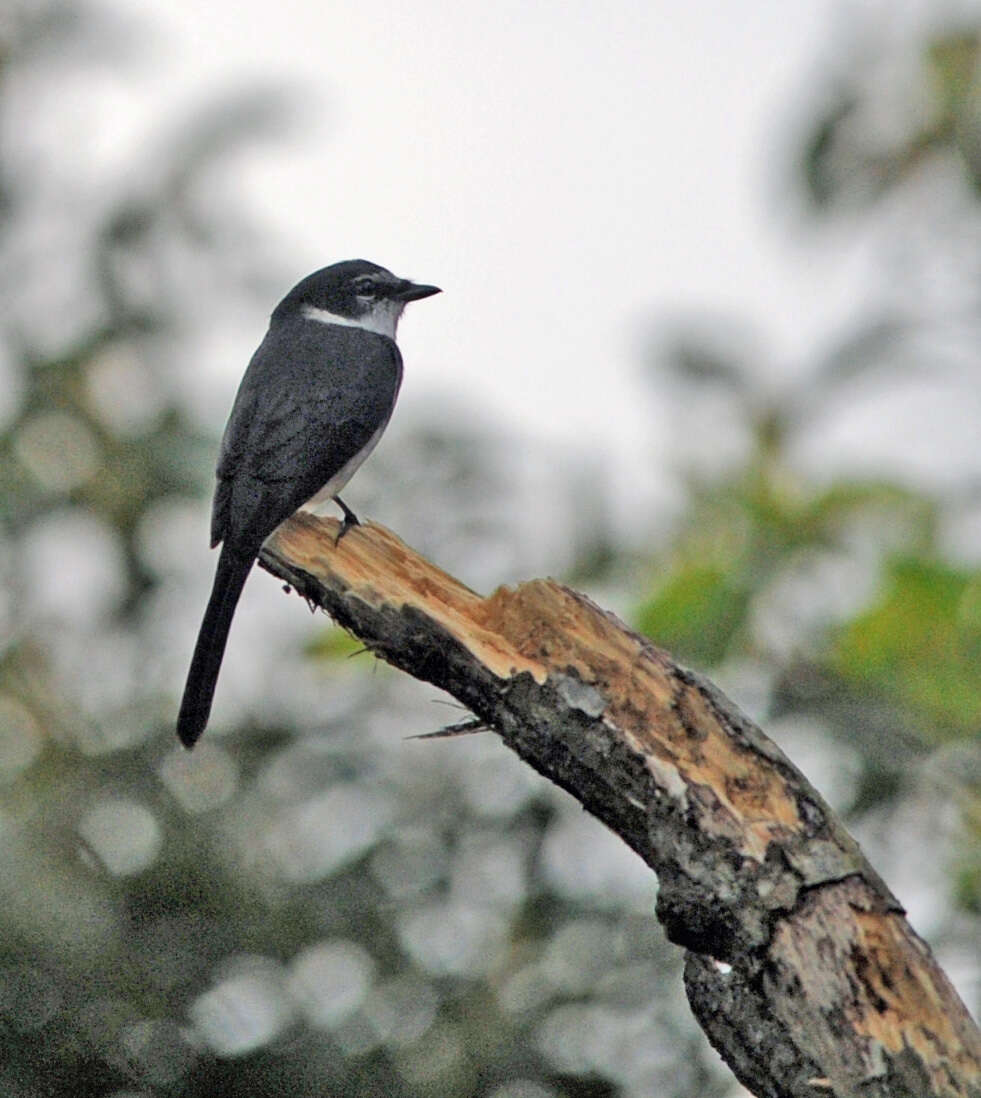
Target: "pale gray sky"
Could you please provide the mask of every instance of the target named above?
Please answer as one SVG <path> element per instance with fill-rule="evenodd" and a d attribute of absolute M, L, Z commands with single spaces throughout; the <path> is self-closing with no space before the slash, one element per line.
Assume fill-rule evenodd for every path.
<path fill-rule="evenodd" d="M 294 141 L 259 149 L 241 167 L 251 203 L 279 231 L 295 256 L 295 276 L 335 259 L 362 256 L 446 288 L 444 297 L 411 309 L 401 335 L 410 373 L 404 400 L 430 381 L 548 436 L 577 440 L 639 415 L 636 374 L 644 319 L 652 307 L 707 306 L 756 317 L 780 339 L 798 338 L 817 323 L 810 303 L 815 273 L 786 252 L 774 137 L 788 125 L 829 32 L 830 0 L 761 0 L 733 6 L 724 0 L 506 3 L 378 0 L 369 4 L 252 0 L 202 5 L 194 0 L 140 0 L 140 13 L 162 32 L 162 44 L 146 74 L 148 98 L 191 103 L 207 88 L 279 78 L 303 90 L 304 112 Z"/>
<path fill-rule="evenodd" d="M 85 157 L 130 164 L 144 134 L 223 89 L 282 83 L 298 92 L 299 122 L 284 141 L 257 144 L 234 163 L 232 183 L 282 246 L 282 289 L 325 262 L 360 256 L 445 288 L 445 295 L 410 308 L 399 336 L 407 364 L 401 414 L 440 393 L 458 407 L 475 408 L 533 435 L 610 456 L 621 471 L 635 469 L 640 452 L 650 469 L 652 439 L 673 457 L 678 435 L 640 381 L 643 349 L 654 315 L 704 309 L 750 322 L 778 369 L 792 369 L 878 292 L 868 247 L 855 223 L 810 236 L 796 220 L 792 159 L 813 94 L 862 19 L 898 36 L 931 9 L 920 0 L 754 0 L 736 5 L 724 0 L 543 1 L 535 4 L 376 0 L 368 4 L 290 0 L 116 0 L 157 39 L 151 54 L 92 88 L 100 110 L 58 93 L 67 147 L 85 127 Z M 191 370 L 212 388 L 201 404 L 219 427 L 245 363 L 266 327 L 264 311 L 229 333 L 215 330 Z M 951 408 L 964 408 L 963 434 L 972 454 L 976 404 L 946 400 L 931 416 L 948 439 Z M 836 446 L 843 455 L 880 445 L 861 416 Z M 920 395 L 907 410 L 926 451 L 939 452 L 923 431 Z M 881 446 L 895 450 L 895 417 L 879 415 Z"/>

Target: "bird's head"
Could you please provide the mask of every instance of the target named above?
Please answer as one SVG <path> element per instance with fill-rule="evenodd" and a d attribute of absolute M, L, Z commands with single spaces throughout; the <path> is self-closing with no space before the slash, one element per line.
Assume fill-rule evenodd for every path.
<path fill-rule="evenodd" d="M 407 303 L 441 292 L 436 286 L 415 283 L 398 277 L 385 268 L 365 260 L 348 260 L 320 269 L 298 283 L 283 300 L 273 314 L 273 321 L 298 313 L 310 320 L 362 328 L 394 339 L 399 319 Z"/>

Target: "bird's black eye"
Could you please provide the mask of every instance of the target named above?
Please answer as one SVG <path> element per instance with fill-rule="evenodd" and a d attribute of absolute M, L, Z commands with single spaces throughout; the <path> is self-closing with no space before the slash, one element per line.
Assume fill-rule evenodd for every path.
<path fill-rule="evenodd" d="M 374 296 L 377 291 L 376 283 L 371 278 L 360 278 L 354 284 L 354 288 L 356 296 Z"/>

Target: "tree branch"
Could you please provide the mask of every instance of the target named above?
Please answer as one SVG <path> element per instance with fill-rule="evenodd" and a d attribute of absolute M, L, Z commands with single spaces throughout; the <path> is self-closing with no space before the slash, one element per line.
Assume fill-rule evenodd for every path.
<path fill-rule="evenodd" d="M 714 687 L 580 594 L 551 580 L 534 580 L 483 598 L 412 551 L 389 531 L 372 523 L 354 528 L 334 547 L 337 523 L 300 513 L 281 526 L 264 547 L 259 563 L 319 606 L 385 661 L 452 694 L 532 767 L 568 791 L 624 840 L 660 877 L 656 912 L 670 940 L 686 948 L 685 985 L 695 1017 L 741 1082 L 759 1098 L 954 1098 L 981 1097 L 981 1035 L 925 943 L 908 926 L 900 906 L 815 789 L 766 736 Z"/>

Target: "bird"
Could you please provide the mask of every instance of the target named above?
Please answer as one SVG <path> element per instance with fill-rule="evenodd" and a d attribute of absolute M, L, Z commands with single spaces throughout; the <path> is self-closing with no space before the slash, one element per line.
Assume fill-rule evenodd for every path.
<path fill-rule="evenodd" d="M 359 520 L 338 495 L 377 444 L 392 415 L 402 380 L 403 360 L 395 341 L 398 322 L 407 304 L 441 292 L 439 287 L 399 278 L 383 266 L 361 259 L 338 262 L 318 270 L 296 284 L 273 310 L 266 335 L 250 361 L 235 397 L 220 447 L 211 520 L 211 548 L 221 547 L 211 592 L 192 657 L 177 721 L 177 738 L 190 750 L 205 730 L 233 616 L 247 578 L 266 538 L 298 508 L 316 509 L 333 500 L 343 513 L 337 541 Z"/>

